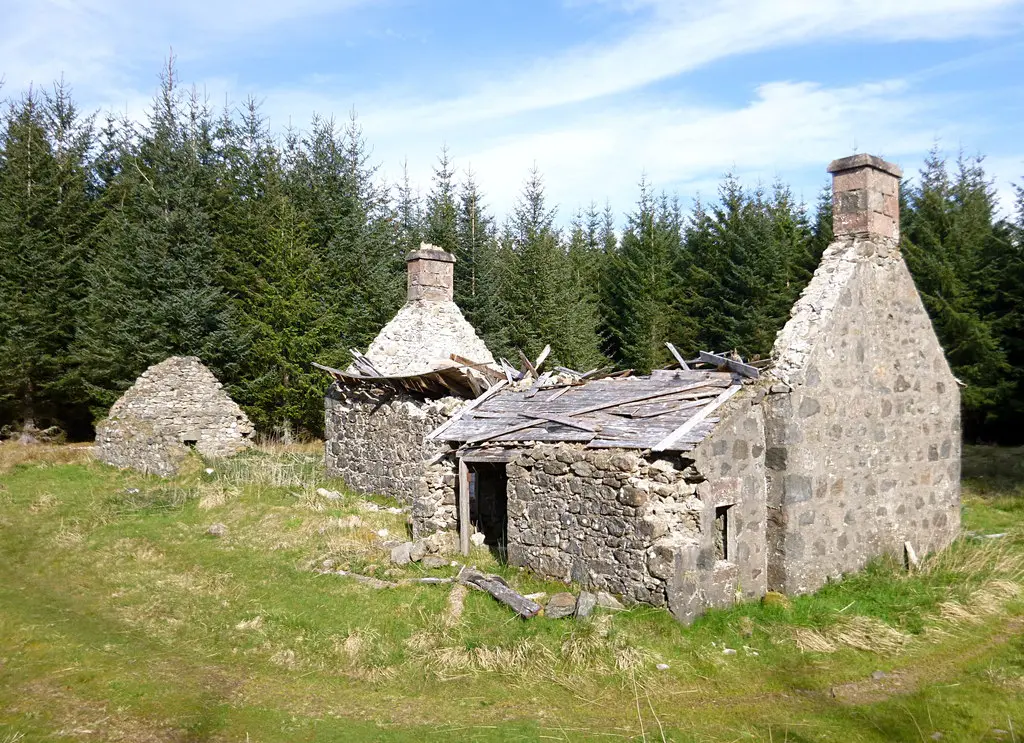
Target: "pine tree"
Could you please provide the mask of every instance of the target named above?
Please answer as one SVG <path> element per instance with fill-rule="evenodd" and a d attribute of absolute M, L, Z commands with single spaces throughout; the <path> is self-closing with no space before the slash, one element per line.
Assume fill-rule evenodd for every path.
<path fill-rule="evenodd" d="M 72 434 L 81 435 L 87 422 L 69 351 L 82 298 L 81 275 L 87 256 L 84 239 L 93 217 L 88 158 L 93 136 L 92 117 L 81 118 L 64 83 L 57 83 L 52 95 L 37 96 L 33 91 L 9 107 L 0 136 L 0 424 L 18 422 L 27 430 L 56 423 L 73 428 Z"/>
<path fill-rule="evenodd" d="M 123 122 L 106 149 L 117 154 L 100 203 L 103 215 L 93 235 L 95 256 L 87 271 L 89 296 L 78 327 L 75 351 L 97 414 L 104 414 L 108 405 L 148 366 L 174 354 L 198 356 L 219 375 L 238 357 L 239 343 L 233 332 L 230 301 L 221 284 L 222 271 L 213 232 L 214 152 L 212 137 L 213 125 L 208 106 L 193 92 L 186 96 L 175 86 L 173 61 L 169 63 L 146 126 L 137 134 L 130 123 Z"/>
<path fill-rule="evenodd" d="M 443 147 L 433 174 L 432 188 L 426 200 L 425 219 L 425 238 L 427 242 L 451 253 L 456 253 L 458 236 L 458 213 L 454 165 L 449 156 L 449 151 L 447 146 Z"/>
<path fill-rule="evenodd" d="M 989 302 L 998 278 L 988 257 L 996 247 L 992 244 L 999 238 L 993 227 L 994 195 L 991 184 L 986 178 L 980 158 L 958 157 L 955 175 L 951 178 L 944 159 L 934 147 L 921 172 L 919 185 L 910 191 L 908 209 L 904 212 L 902 251 L 954 372 L 966 385 L 961 394 L 965 435 L 972 439 L 982 435 L 986 422 L 1011 391 L 1010 368 L 996 330 L 997 318 L 992 314 Z"/>
<path fill-rule="evenodd" d="M 502 347 L 507 342 L 504 336 L 502 313 L 498 291 L 497 244 L 493 217 L 489 214 L 471 170 L 467 170 L 458 195 L 456 222 L 454 281 L 455 300 L 468 320 L 481 335 L 489 347 Z"/>

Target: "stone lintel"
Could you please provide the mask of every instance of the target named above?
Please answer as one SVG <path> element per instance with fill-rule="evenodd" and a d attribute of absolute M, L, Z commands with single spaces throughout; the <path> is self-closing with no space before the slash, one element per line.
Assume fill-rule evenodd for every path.
<path fill-rule="evenodd" d="M 410 262 L 418 260 L 426 260 L 450 263 L 456 262 L 455 256 L 448 252 L 436 247 L 423 244 L 420 249 L 409 253 L 405 258 L 406 262 Z"/>

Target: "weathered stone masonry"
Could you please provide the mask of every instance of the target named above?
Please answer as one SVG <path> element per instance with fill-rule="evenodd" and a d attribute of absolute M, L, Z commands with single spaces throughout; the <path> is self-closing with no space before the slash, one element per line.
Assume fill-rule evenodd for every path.
<path fill-rule="evenodd" d="M 253 427 L 246 415 L 229 397 L 213 374 L 195 357 L 172 357 L 149 368 L 112 407 L 107 418 L 97 425 L 96 446 L 97 457 L 110 464 L 165 476 L 173 475 L 192 446 L 207 458 L 229 456 L 248 446 Z"/>
<path fill-rule="evenodd" d="M 830 577 L 858 570 L 874 555 L 899 552 L 908 540 L 919 553 L 946 547 L 959 531 L 960 394 L 908 270 L 898 251 L 898 168 L 863 154 L 830 165 L 835 177 L 836 236 L 776 344 L 775 374 L 794 388 L 790 395 L 771 395 L 766 410 L 771 556 L 769 562 L 770 586 L 792 594 L 813 590 Z"/>
<path fill-rule="evenodd" d="M 454 398 L 429 401 L 415 395 L 368 391 L 344 387 L 336 383 L 331 385 L 326 398 L 326 466 L 329 475 L 343 478 L 349 486 L 362 492 L 386 494 L 410 504 L 415 494 L 425 487 L 425 462 L 443 447 L 438 443 L 425 440 L 426 434 L 449 418 L 464 403 Z"/>
<path fill-rule="evenodd" d="M 467 462 L 506 462 L 507 560 L 544 575 L 621 595 L 630 600 L 665 606 L 679 619 L 687 622 L 709 607 L 722 607 L 776 590 L 792 594 L 815 590 L 828 580 L 861 569 L 872 557 L 901 551 L 908 540 L 919 554 L 944 548 L 959 533 L 960 393 L 899 250 L 898 168 L 872 156 L 860 155 L 833 162 L 835 238 L 776 341 L 772 369 L 755 384 L 747 384 L 704 421 L 688 429 L 690 448 L 670 454 L 651 442 L 629 448 L 601 448 L 585 431 L 621 446 L 625 434 L 608 436 L 617 424 L 608 418 L 592 429 L 545 424 L 545 443 L 506 431 L 511 416 L 541 412 L 520 390 L 503 390 L 445 431 L 450 450 L 431 443 L 416 451 L 420 437 L 458 409 L 432 408 L 430 414 L 388 407 L 391 422 L 382 426 L 357 416 L 346 419 L 367 429 L 351 436 L 360 457 L 372 459 L 371 451 L 408 452 L 410 478 L 400 485 L 413 493 L 413 531 L 418 536 L 460 528 L 456 504 L 469 496 L 458 492 L 457 445 L 489 439 L 478 435 L 491 416 L 502 419 L 488 447 L 468 447 Z M 607 402 L 610 390 L 588 382 L 557 413 L 587 408 L 586 395 Z M 442 282 L 446 268 L 424 272 L 424 285 Z M 410 437 L 388 433 L 394 426 L 407 426 Z M 383 490 L 394 483 L 366 483 L 369 489 Z M 650 433 L 653 422 L 629 430 Z"/>

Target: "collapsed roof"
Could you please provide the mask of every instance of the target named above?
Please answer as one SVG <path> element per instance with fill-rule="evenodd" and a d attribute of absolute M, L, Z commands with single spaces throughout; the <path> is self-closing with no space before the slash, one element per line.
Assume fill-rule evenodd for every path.
<path fill-rule="evenodd" d="M 711 414 L 742 388 L 744 377 L 734 371 L 657 370 L 648 377 L 607 378 L 567 385 L 544 387 L 539 383 L 528 387 L 500 383 L 468 406 L 455 418 L 431 434 L 434 439 L 473 446 L 530 442 L 577 442 L 592 448 L 619 448 L 664 451 L 690 451 L 710 433 L 718 419 Z"/>

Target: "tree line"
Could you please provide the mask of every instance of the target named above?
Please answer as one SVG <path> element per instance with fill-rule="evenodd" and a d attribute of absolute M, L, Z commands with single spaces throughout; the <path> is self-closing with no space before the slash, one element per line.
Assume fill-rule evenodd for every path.
<path fill-rule="evenodd" d="M 262 431 L 321 433 L 324 378 L 309 362 L 345 367 L 351 348 L 364 349 L 404 300 L 404 255 L 426 240 L 455 254 L 455 301 L 496 355 L 534 357 L 550 343 L 554 362 L 582 370 L 608 364 L 645 372 L 669 362 L 666 340 L 688 355 L 700 350 L 736 351 L 746 358 L 764 358 L 832 236 L 829 189 L 809 208 L 784 183 L 749 187 L 726 175 L 714 200 L 683 205 L 642 178 L 636 203 L 621 223 L 610 207 L 591 203 L 562 227 L 536 167 L 528 172 L 516 205 L 502 221 L 491 210 L 471 170 L 459 171 L 445 148 L 440 152 L 427 194 L 418 193 L 405 173 L 398 183 L 383 182 L 358 121 L 314 118 L 307 129 L 274 137 L 254 100 L 219 112 L 194 91 L 179 86 L 170 63 L 145 121 L 80 112 L 63 82 L 10 99 L 0 122 L 0 425 L 10 430 L 58 425 L 74 437 L 87 437 L 93 424 L 146 367 L 174 354 L 195 354 L 209 365 Z M 1012 218 L 1002 218 L 980 156 L 946 163 L 936 149 L 915 181 L 902 186 L 903 251 L 956 374 L 962 381 L 966 436 L 979 440 L 1019 441 L 1024 392 L 1024 329 L 1022 321 L 1024 190 Z"/>

